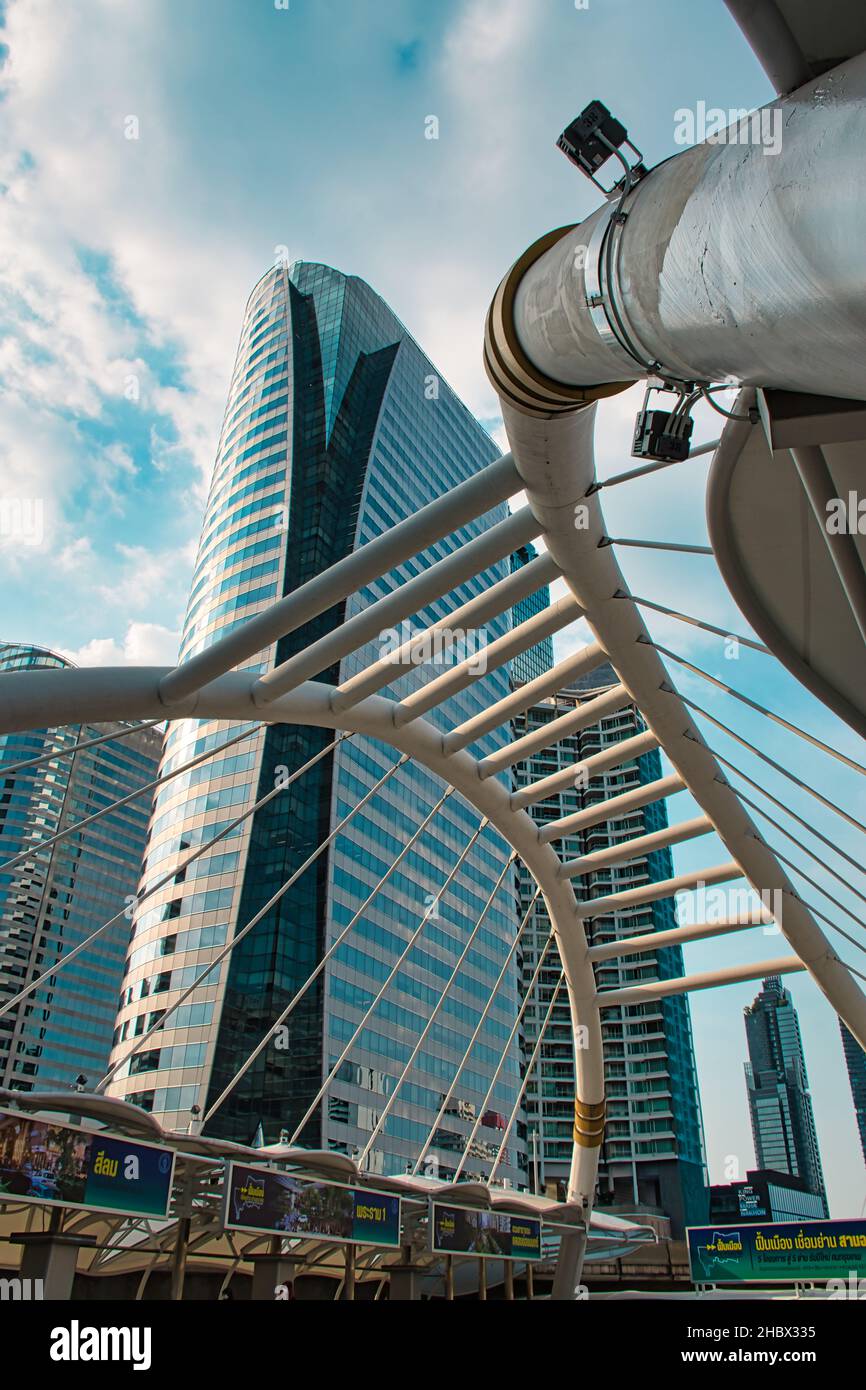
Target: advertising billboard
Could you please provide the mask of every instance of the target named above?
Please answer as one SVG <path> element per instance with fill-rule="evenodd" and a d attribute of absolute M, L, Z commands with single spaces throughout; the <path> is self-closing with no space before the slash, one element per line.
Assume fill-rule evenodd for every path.
<path fill-rule="evenodd" d="M 469 1209 L 443 1205 L 433 1202 L 431 1214 L 431 1247 L 434 1253 L 466 1255 L 482 1258 L 534 1261 L 542 1259 L 541 1242 L 541 1223 L 536 1220 L 475 1209 Z"/>
<path fill-rule="evenodd" d="M 0 1111 L 0 1199 L 23 1201 L 134 1216 L 167 1217 L 174 1175 L 174 1154 L 170 1150 L 51 1121 L 27 1118 L 19 1113 Z"/>
<path fill-rule="evenodd" d="M 687 1232 L 692 1282 L 698 1283 L 739 1283 L 823 1281 L 857 1275 L 858 1279 L 866 1277 L 866 1221 L 818 1221 L 814 1222 L 691 1228 Z"/>
<path fill-rule="evenodd" d="M 399 1197 L 364 1189 L 358 1189 L 334 1183 L 304 1181 L 283 1173 L 231 1163 L 226 1182 L 225 1227 L 230 1229 L 396 1248 L 400 1245 L 401 1205 Z"/>

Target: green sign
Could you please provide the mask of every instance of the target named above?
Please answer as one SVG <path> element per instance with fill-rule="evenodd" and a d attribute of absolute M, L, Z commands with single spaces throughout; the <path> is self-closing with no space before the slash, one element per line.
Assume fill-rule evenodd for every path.
<path fill-rule="evenodd" d="M 541 1240 L 541 1223 L 536 1220 L 484 1210 L 448 1206 L 433 1202 L 431 1214 L 431 1247 L 434 1253 L 468 1255 L 481 1258 L 535 1261 L 542 1259 Z"/>
<path fill-rule="evenodd" d="M 173 1151 L 99 1132 L 95 1133 L 71 1125 L 28 1118 L 17 1112 L 0 1112 L 0 1200 L 13 1200 L 107 1212 L 120 1215 L 167 1217 L 174 1174 Z"/>
<path fill-rule="evenodd" d="M 866 1221 L 816 1221 L 812 1222 L 689 1228 L 687 1234 L 692 1282 L 705 1284 L 784 1283 L 846 1279 L 853 1274 L 859 1279 L 866 1277 Z"/>
<path fill-rule="evenodd" d="M 303 1181 L 285 1173 L 231 1163 L 226 1182 L 225 1227 L 231 1229 L 394 1248 L 400 1245 L 401 1205 L 399 1197 L 362 1188 L 355 1188 L 333 1183 Z"/>

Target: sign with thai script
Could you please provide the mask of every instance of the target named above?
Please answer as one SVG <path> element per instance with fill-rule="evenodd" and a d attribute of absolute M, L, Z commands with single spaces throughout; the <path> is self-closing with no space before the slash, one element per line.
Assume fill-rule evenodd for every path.
<path fill-rule="evenodd" d="M 431 1216 L 431 1247 L 434 1253 L 469 1255 L 479 1258 L 535 1261 L 542 1259 L 541 1240 L 541 1223 L 536 1220 L 484 1210 L 461 1208 L 443 1205 L 433 1202 Z"/>
<path fill-rule="evenodd" d="M 231 1163 L 226 1183 L 225 1228 L 338 1242 L 391 1247 L 400 1247 L 401 1203 L 398 1197 L 362 1188 L 353 1188 L 339 1184 L 304 1181 L 284 1173 Z"/>
<path fill-rule="evenodd" d="M 167 1217 L 171 1197 L 175 1158 L 171 1150 L 65 1124 L 29 1118 L 17 1112 L 0 1112 L 0 1199 L 23 1201 L 136 1216 Z"/>
<path fill-rule="evenodd" d="M 687 1230 L 688 1245 L 692 1280 L 696 1283 L 785 1283 L 846 1278 L 853 1273 L 859 1278 L 866 1277 L 866 1221 L 818 1221 L 812 1222 L 693 1228 Z"/>

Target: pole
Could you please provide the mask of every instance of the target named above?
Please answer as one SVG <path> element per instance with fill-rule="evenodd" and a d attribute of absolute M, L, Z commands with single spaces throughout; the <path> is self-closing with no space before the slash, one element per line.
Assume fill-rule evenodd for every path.
<path fill-rule="evenodd" d="M 172 1267 L 171 1296 L 171 1301 L 182 1301 L 184 1288 L 188 1248 L 191 1225 L 191 1218 L 185 1217 L 179 1220 Z"/>
<path fill-rule="evenodd" d="M 445 1289 L 447 1301 L 454 1301 L 454 1275 L 453 1256 L 447 1254 L 445 1264 Z"/>
<path fill-rule="evenodd" d="M 345 1251 L 345 1277 L 344 1300 L 349 1301 L 355 1301 L 355 1281 L 356 1259 L 356 1250 L 354 1244 L 347 1244 Z"/>

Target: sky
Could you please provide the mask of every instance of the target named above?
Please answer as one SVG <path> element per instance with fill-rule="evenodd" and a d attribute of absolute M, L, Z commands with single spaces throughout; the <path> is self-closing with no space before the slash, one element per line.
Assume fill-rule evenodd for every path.
<path fill-rule="evenodd" d="M 384 297 L 479 419 L 500 435 L 498 403 L 481 366 L 482 324 L 495 288 L 513 261 L 544 232 L 588 215 L 601 197 L 554 148 L 557 135 L 591 98 L 601 97 L 624 122 L 650 165 L 675 153 L 678 108 L 755 108 L 773 91 L 720 0 L 289 0 L 76 0 L 0 0 L 0 497 L 39 506 L 28 542 L 0 533 L 0 637 L 57 648 L 83 664 L 164 664 L 174 661 L 208 482 L 246 297 L 263 272 L 280 256 L 322 261 L 364 278 Z M 755 1165 L 741 1068 L 746 1056 L 742 1012 L 756 985 L 692 996 L 692 1008 L 711 1176 L 720 1182 Z M 866 1183 L 835 1015 L 809 979 L 788 982 L 800 1010 L 824 1164 L 834 1215 L 860 1215 Z M 857 739 L 768 658 L 744 648 L 729 662 L 723 643 L 670 619 L 651 619 L 654 637 L 855 758 Z M 704 461 L 605 496 L 611 534 L 704 543 Z M 860 776 L 679 670 L 678 687 L 861 819 L 864 808 Z M 621 562 L 633 590 L 737 632 L 747 630 L 710 559 L 626 551 Z M 710 741 L 860 863 L 857 831 L 709 728 Z M 598 472 L 607 477 L 630 466 L 630 434 L 640 395 L 633 390 L 601 407 L 597 432 Z M 847 866 L 812 839 L 822 865 L 786 849 L 820 883 L 809 899 L 863 941 L 859 898 L 827 874 L 827 863 L 849 878 Z M 737 959 L 762 960 L 785 952 L 759 931 L 688 949 L 689 972 Z M 728 857 L 708 838 L 675 852 L 677 871 Z M 699 412 L 697 438 L 715 439 L 721 422 Z M 684 794 L 670 803 L 673 819 L 696 814 Z M 827 903 L 825 890 L 839 896 L 858 922 Z M 866 966 L 856 947 L 839 942 L 846 959 Z M 587 637 L 579 628 L 563 636 L 559 650 Z M 439 139 L 426 139 L 434 116 Z"/>

